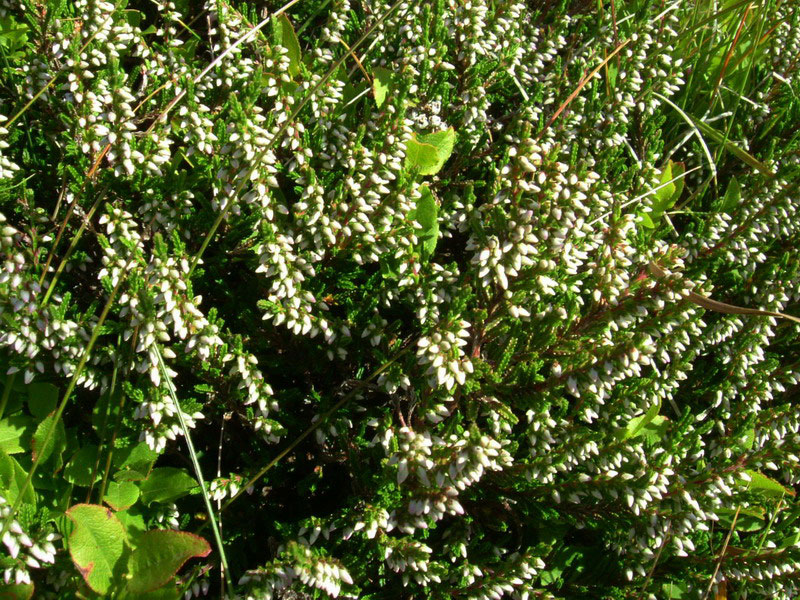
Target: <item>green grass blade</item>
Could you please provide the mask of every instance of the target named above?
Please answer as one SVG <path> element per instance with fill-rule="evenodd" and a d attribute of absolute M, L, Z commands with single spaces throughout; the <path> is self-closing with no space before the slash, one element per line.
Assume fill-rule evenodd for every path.
<path fill-rule="evenodd" d="M 166 381 L 168 390 L 175 407 L 186 442 L 197 479 L 200 485 L 204 502 L 220 556 L 221 563 L 229 590 L 229 594 L 233 594 L 234 588 L 221 535 L 215 513 L 212 507 L 206 486 L 192 440 L 171 378 L 168 374 L 166 368 L 159 345 L 155 343 L 154 347 L 163 379 Z"/>

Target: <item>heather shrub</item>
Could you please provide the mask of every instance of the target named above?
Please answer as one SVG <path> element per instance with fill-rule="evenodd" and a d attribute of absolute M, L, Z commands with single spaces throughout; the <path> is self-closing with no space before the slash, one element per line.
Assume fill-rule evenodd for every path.
<path fill-rule="evenodd" d="M 172 0 L 1 0 L 0 5 L 0 558 L 0 595 L 9 598 L 326 598 L 403 599 L 792 598 L 800 573 L 798 363 L 800 299 L 798 198 L 800 6 L 788 1 L 663 1 L 305 0 L 294 3 Z"/>

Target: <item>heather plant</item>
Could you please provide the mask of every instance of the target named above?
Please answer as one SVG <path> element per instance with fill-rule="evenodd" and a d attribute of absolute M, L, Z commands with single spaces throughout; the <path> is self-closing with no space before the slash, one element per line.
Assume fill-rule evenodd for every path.
<path fill-rule="evenodd" d="M 786 0 L 435 1 L 294 0 L 286 4 L 224 0 L 0 0 L 0 595 L 5 598 L 276 598 L 451 599 L 793 598 L 800 590 L 800 417 L 796 408 L 800 378 L 800 217 L 800 5 Z"/>

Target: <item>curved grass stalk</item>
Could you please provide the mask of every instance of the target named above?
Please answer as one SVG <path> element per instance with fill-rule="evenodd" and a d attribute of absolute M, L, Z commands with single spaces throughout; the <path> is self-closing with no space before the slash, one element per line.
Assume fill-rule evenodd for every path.
<path fill-rule="evenodd" d="M 293 111 L 263 150 L 253 158 L 251 166 L 234 191 L 227 203 L 221 209 L 211 228 L 206 235 L 199 250 L 192 259 L 189 270 L 190 277 L 202 257 L 208 245 L 226 216 L 228 211 L 232 204 L 232 199 L 238 197 L 244 188 L 250 182 L 251 177 L 262 157 L 273 148 L 305 106 L 309 103 L 319 89 L 324 85 L 355 50 L 406 0 L 396 0 L 385 13 L 380 16 L 362 35 L 350 48 L 350 52 L 345 52 L 340 58 L 336 60 L 326 73 L 310 90 Z"/>
<path fill-rule="evenodd" d="M 682 109 L 668 98 L 657 92 L 653 92 L 653 95 L 663 101 L 676 110 L 693 131 L 699 142 L 707 159 L 714 181 L 716 181 L 717 173 L 716 165 L 707 145 L 700 130 L 699 122 L 690 116 Z"/>
<path fill-rule="evenodd" d="M 216 517 L 210 501 L 200 466 L 190 434 L 172 380 L 167 371 L 159 345 L 155 343 L 154 347 L 163 379 L 165 379 L 170 396 L 175 405 L 181 428 L 183 432 L 196 476 L 201 488 L 202 494 L 220 556 L 221 563 L 230 594 L 234 589 L 222 540 Z"/>

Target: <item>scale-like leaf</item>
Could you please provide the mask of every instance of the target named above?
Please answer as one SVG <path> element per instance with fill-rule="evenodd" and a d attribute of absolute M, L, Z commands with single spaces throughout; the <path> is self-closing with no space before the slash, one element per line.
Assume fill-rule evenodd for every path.
<path fill-rule="evenodd" d="M 138 538 L 137 546 L 130 556 L 128 563 L 129 591 L 135 593 L 144 593 L 160 587 L 168 582 L 189 558 L 207 556 L 211 550 L 210 546 L 204 538 L 190 533 L 170 530 L 153 530 L 145 533 Z"/>
<path fill-rule="evenodd" d="M 111 589 L 116 577 L 119 581 L 118 563 L 123 555 L 125 544 L 125 530 L 120 522 L 109 509 L 99 505 L 79 504 L 70 508 L 66 513 L 75 527 L 69 537 L 69 549 L 72 560 L 91 589 L 100 594 L 105 594 Z"/>

